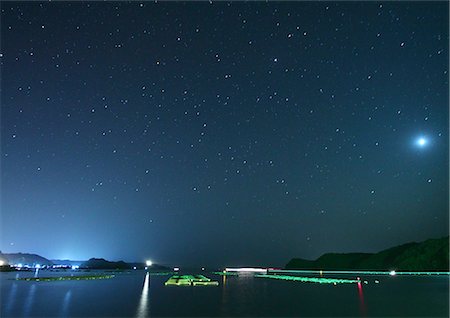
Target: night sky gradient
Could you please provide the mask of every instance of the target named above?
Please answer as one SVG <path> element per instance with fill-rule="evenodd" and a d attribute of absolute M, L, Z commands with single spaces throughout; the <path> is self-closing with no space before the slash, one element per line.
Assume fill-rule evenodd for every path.
<path fill-rule="evenodd" d="M 175 265 L 218 266 L 259 265 L 282 266 L 292 257 L 314 258 L 326 252 L 372 252 L 403 243 L 449 235 L 448 130 L 449 2 L 132 2 L 1 2 L 1 251 L 6 252 L 34 252 L 49 258 L 87 259 L 98 256 L 113 260 L 140 261 L 149 258 L 158 263 Z"/>

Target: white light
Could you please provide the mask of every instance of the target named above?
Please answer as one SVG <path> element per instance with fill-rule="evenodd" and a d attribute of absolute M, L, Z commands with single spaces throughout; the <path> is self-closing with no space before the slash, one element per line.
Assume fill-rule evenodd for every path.
<path fill-rule="evenodd" d="M 417 139 L 417 144 L 418 146 L 423 147 L 427 144 L 427 140 L 423 137 L 419 137 L 421 138 Z"/>
<path fill-rule="evenodd" d="M 79 266 L 78 265 L 74 265 L 70 267 L 73 269 L 71 270 L 75 270 L 79 268 Z"/>
<path fill-rule="evenodd" d="M 41 265 L 40 264 L 36 264 L 35 267 L 36 269 L 40 269 L 41 267 Z"/>
<path fill-rule="evenodd" d="M 3 266 L 5 263 L 3 260 L 0 260 L 0 266 Z"/>
<path fill-rule="evenodd" d="M 133 267 L 134 270 L 136 270 L 136 267 Z"/>
<path fill-rule="evenodd" d="M 179 267 L 175 267 L 174 266 L 173 271 L 179 271 Z"/>
<path fill-rule="evenodd" d="M 147 267 L 152 266 L 152 261 L 151 260 L 147 260 L 146 262 L 146 266 L 149 266 Z"/>
<path fill-rule="evenodd" d="M 228 272 L 265 272 L 263 273 L 267 272 L 267 269 L 261 268 L 226 268 L 225 270 Z"/>
<path fill-rule="evenodd" d="M 143 317 L 148 317 L 148 307 L 149 303 L 148 299 L 149 299 L 148 295 L 149 289 L 150 280 L 149 278 L 149 274 L 147 271 L 145 278 L 142 291 L 138 309 L 136 317 L 137 316 L 138 318 Z"/>
<path fill-rule="evenodd" d="M 394 270 L 393 270 L 389 272 L 389 275 L 394 276 L 396 275 L 396 271 Z"/>
<path fill-rule="evenodd" d="M 17 267 L 21 268 L 24 266 L 22 265 L 24 264 L 20 263 L 16 265 L 18 266 Z"/>

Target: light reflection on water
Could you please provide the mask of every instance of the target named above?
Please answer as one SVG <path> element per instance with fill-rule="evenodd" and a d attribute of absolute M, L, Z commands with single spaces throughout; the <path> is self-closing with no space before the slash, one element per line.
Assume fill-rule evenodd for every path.
<path fill-rule="evenodd" d="M 364 298 L 362 285 L 361 282 L 359 282 L 357 283 L 358 293 L 360 309 L 360 313 L 361 317 L 366 317 L 366 307 L 364 302 Z"/>
<path fill-rule="evenodd" d="M 63 301 L 61 311 L 61 316 L 64 317 L 68 316 L 68 308 L 70 303 L 72 292 L 71 290 L 68 290 L 65 295 Z"/>
<path fill-rule="evenodd" d="M 228 296 L 226 286 L 227 281 L 226 276 L 227 275 L 223 275 L 222 278 L 222 295 L 221 302 L 222 300 L 221 307 L 222 315 L 225 316 L 227 316 L 228 312 L 226 311 L 228 300 Z"/>
<path fill-rule="evenodd" d="M 34 301 L 36 289 L 36 284 L 34 284 L 30 287 L 29 292 L 24 304 L 24 316 L 29 316 L 29 314 L 30 312 Z"/>
<path fill-rule="evenodd" d="M 148 303 L 148 295 L 150 280 L 150 276 L 148 272 L 147 272 L 145 276 L 144 282 L 143 286 L 139 303 L 139 306 L 137 312 L 137 317 L 147 317 L 149 316 Z"/>
<path fill-rule="evenodd" d="M 6 302 L 6 307 L 5 305 L 6 312 L 10 312 L 13 307 L 15 299 L 16 299 L 17 289 L 17 283 L 13 283 L 11 288 L 11 292 L 10 293 L 7 301 Z"/>
<path fill-rule="evenodd" d="M 448 316 L 449 277 L 394 277 L 389 276 L 377 277 L 376 284 L 371 280 L 367 283 L 339 285 L 335 286 L 319 284 L 269 280 L 246 275 L 217 277 L 211 274 L 211 278 L 219 281 L 219 286 L 195 287 L 165 287 L 164 283 L 168 277 L 162 276 L 154 276 L 142 271 L 117 273 L 115 278 L 106 280 L 36 282 L 15 280 L 18 273 L 0 273 L 0 317 L 80 317 L 85 316 L 94 317 L 146 317 L 153 316 L 178 317 L 196 316 L 209 317 L 236 317 L 279 316 L 290 317 L 307 316 L 324 317 L 339 316 L 359 317 L 404 316 Z M 40 269 L 38 275 L 49 276 L 63 276 L 69 273 L 44 271 Z M 34 277 L 34 271 L 20 273 L 20 278 Z"/>

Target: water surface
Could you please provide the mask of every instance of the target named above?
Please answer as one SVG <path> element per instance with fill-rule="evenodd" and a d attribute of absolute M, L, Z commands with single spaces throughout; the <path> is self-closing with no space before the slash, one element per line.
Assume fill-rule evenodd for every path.
<path fill-rule="evenodd" d="M 360 277 L 369 284 L 319 284 L 256 278 L 251 275 L 230 276 L 224 277 L 211 274 L 205 275 L 219 281 L 219 286 L 187 287 L 163 286 L 169 276 L 149 276 L 143 271 L 118 272 L 113 279 L 77 281 L 35 282 L 14 280 L 15 278 L 34 277 L 34 272 L 22 272 L 0 273 L 1 291 L 1 317 L 78 317 L 82 316 L 95 317 L 173 317 L 177 316 L 230 317 L 257 316 L 276 317 L 334 317 L 338 316 L 365 317 L 394 317 L 449 317 L 449 276 L 366 276 Z M 60 273 L 40 271 L 39 276 L 58 276 L 69 275 L 73 272 Z M 75 272 L 76 276 L 94 273 Z M 356 278 L 347 275 L 340 278 Z"/>

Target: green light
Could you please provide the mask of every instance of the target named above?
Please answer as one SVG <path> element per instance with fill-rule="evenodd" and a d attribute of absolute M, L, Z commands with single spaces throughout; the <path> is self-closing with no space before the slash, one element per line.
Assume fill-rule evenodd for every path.
<path fill-rule="evenodd" d="M 54 281 L 75 280 L 86 280 L 105 279 L 109 279 L 115 277 L 115 275 L 87 275 L 83 276 L 70 276 L 50 277 L 41 277 L 21 278 L 17 278 L 16 280 L 33 281 L 40 282 L 38 281 L 43 281 L 45 282 L 50 281 Z"/>
<path fill-rule="evenodd" d="M 149 272 L 149 275 L 152 276 L 159 276 L 172 275 L 176 272 Z"/>
<path fill-rule="evenodd" d="M 174 286 L 216 286 L 219 284 L 217 281 L 213 281 L 210 279 L 202 275 L 175 275 L 171 277 L 165 282 L 166 287 L 171 285 Z"/>
<path fill-rule="evenodd" d="M 240 275 L 236 272 L 229 272 L 225 271 L 221 271 L 219 272 L 211 272 L 214 274 L 224 276 L 237 276 Z"/>
<path fill-rule="evenodd" d="M 353 271 L 321 270 L 268 270 L 269 273 L 276 273 L 311 274 L 353 274 L 374 275 L 390 275 L 391 271 Z M 450 272 L 437 272 L 415 271 L 417 272 L 409 271 L 395 271 L 395 275 L 450 275 Z"/>
<path fill-rule="evenodd" d="M 324 278 L 304 277 L 295 276 L 281 275 L 259 274 L 258 274 L 254 276 L 256 277 L 263 278 L 267 278 L 294 281 L 307 282 L 325 284 L 334 284 L 353 283 L 357 283 L 361 280 L 343 279 Z"/>

